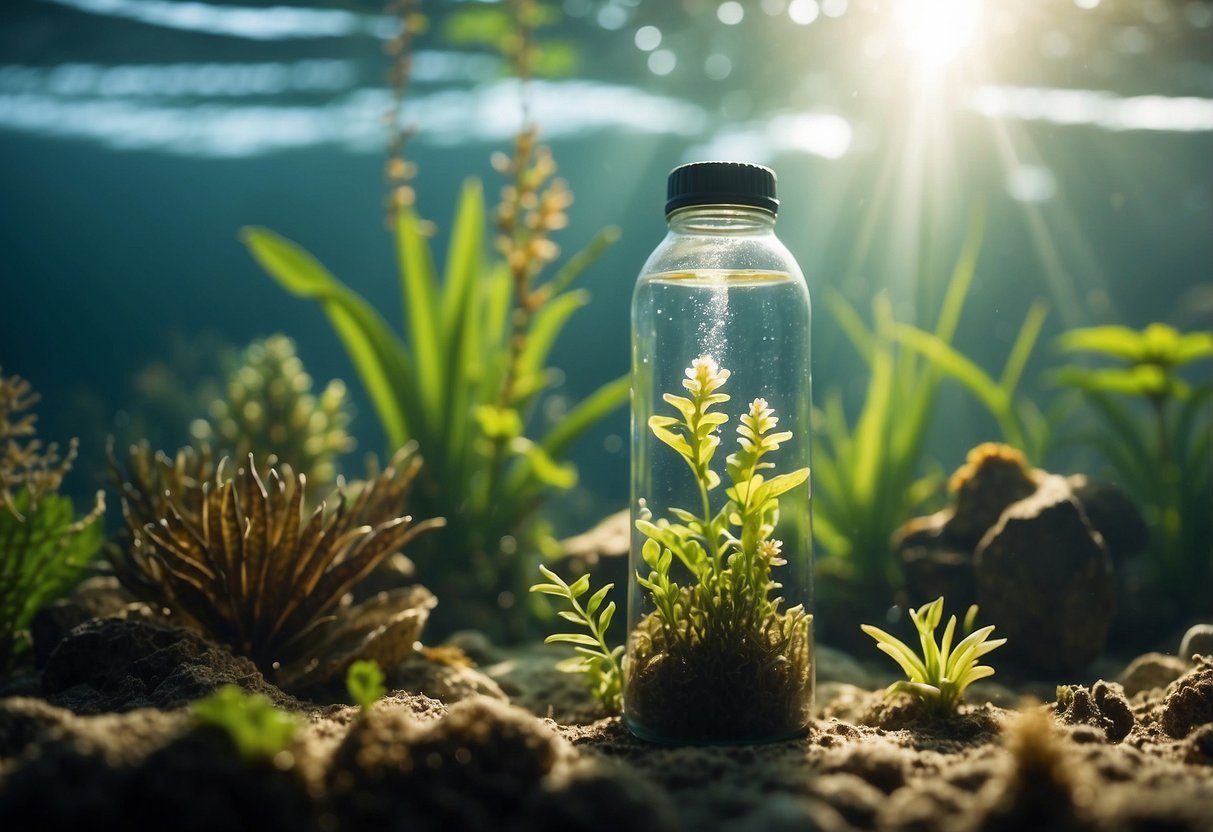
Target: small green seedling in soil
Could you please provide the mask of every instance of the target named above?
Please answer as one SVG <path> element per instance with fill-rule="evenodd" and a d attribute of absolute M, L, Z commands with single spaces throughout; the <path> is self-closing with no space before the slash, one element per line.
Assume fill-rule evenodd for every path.
<path fill-rule="evenodd" d="M 378 663 L 372 660 L 359 660 L 351 664 L 347 673 L 346 680 L 347 690 L 351 698 L 361 709 L 364 714 L 379 700 L 386 694 L 386 689 L 384 684 L 385 676 Z"/>
<path fill-rule="evenodd" d="M 560 633 L 547 636 L 545 643 L 570 643 L 579 654 L 559 662 L 556 666 L 561 672 L 582 673 L 592 694 L 609 713 L 618 713 L 622 706 L 622 674 L 620 657 L 624 650 L 623 646 L 609 647 L 606 641 L 606 633 L 617 607 L 612 600 L 603 607 L 603 602 L 614 584 L 608 584 L 594 592 L 583 607 L 579 599 L 589 591 L 590 580 L 588 575 L 583 575 L 570 585 L 549 568 L 540 564 L 540 572 L 551 582 L 532 585 L 530 591 L 558 597 L 567 602 L 571 609 L 557 612 L 560 617 L 586 629 L 589 633 Z"/>
<path fill-rule="evenodd" d="M 225 685 L 206 698 L 195 703 L 192 710 L 197 724 L 217 728 L 225 732 L 241 757 L 247 760 L 271 760 L 288 746 L 294 738 L 298 725 L 296 717 L 277 708 L 266 696 L 259 694 L 246 694 L 236 685 Z"/>
<path fill-rule="evenodd" d="M 991 625 L 972 631 L 978 608 L 971 605 L 965 617 L 964 630 L 967 634 L 953 650 L 952 643 L 957 621 L 955 615 L 951 616 L 939 645 L 935 640 L 935 633 L 942 618 L 944 600 L 942 596 L 917 610 L 908 610 L 919 634 L 922 652 L 921 656 L 903 642 L 875 626 L 864 624 L 860 628 L 877 641 L 877 648 L 892 657 L 910 678 L 893 683 L 886 691 L 886 696 L 904 691 L 924 701 L 933 714 L 942 716 L 954 713 L 967 687 L 973 682 L 994 675 L 994 668 L 978 664 L 979 659 L 1006 642 L 1006 638 L 987 640 L 995 627 Z"/>

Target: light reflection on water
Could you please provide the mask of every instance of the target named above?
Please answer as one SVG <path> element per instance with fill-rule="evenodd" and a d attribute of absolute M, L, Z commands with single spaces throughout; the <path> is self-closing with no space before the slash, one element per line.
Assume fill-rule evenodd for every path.
<path fill-rule="evenodd" d="M 53 137 L 90 140 L 113 148 L 153 150 L 200 157 L 242 157 L 316 145 L 338 145 L 354 152 L 382 152 L 382 114 L 388 110 L 390 92 L 370 87 L 354 89 L 322 105 L 173 101 L 173 95 L 149 104 L 134 97 L 68 97 L 41 90 L 10 92 L 0 82 L 0 128 Z M 701 135 L 709 122 L 702 107 L 629 87 L 587 81 L 533 82 L 528 89 L 531 111 L 549 139 L 575 136 L 607 128 L 640 134 Z M 424 126 L 417 140 L 443 146 L 508 140 L 520 127 L 519 92 L 515 81 L 501 81 L 469 89 L 450 89 L 410 96 L 405 119 Z M 0 68 L 0 81 L 22 75 Z"/>

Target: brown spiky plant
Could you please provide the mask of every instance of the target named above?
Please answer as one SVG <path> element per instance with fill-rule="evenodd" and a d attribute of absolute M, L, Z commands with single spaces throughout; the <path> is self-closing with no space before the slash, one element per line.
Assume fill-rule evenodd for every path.
<path fill-rule="evenodd" d="M 131 448 L 129 470 L 122 487 L 124 513 L 131 538 L 129 548 L 110 552 L 121 582 L 139 597 L 170 609 L 174 618 L 247 657 L 276 679 L 291 678 L 312 656 L 308 653 L 326 638 L 333 612 L 347 593 L 381 563 L 421 532 L 444 524 L 441 517 L 417 523 L 402 511 L 421 462 L 413 445 L 405 445 L 382 472 L 370 476 L 351 503 L 340 486 L 329 499 L 309 512 L 304 505 L 306 477 L 285 465 L 257 465 L 253 457 L 232 476 L 225 475 L 226 459 L 214 464 L 208 450 L 179 452 L 175 459 L 141 446 Z"/>

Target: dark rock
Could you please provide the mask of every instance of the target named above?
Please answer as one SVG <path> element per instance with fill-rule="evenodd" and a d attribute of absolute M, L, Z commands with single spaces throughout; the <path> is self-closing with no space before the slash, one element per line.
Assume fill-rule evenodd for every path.
<path fill-rule="evenodd" d="M 431 660 L 423 654 L 415 652 L 401 663 L 387 668 L 386 680 L 389 687 L 427 696 L 449 705 L 476 696 L 486 696 L 507 703 L 508 698 L 499 685 L 491 678 L 474 668 L 440 663 Z"/>
<path fill-rule="evenodd" d="M 108 576 L 98 576 L 86 580 L 69 596 L 54 601 L 41 608 L 30 623 L 35 665 L 43 668 L 51 652 L 71 630 L 94 618 L 137 618 L 147 620 L 156 617 L 150 605 L 138 602 L 122 588 L 116 578 Z"/>
<path fill-rule="evenodd" d="M 1148 540 L 1148 531 L 1144 518 L 1135 503 L 1118 487 L 1112 484 L 1090 480 L 1086 475 L 1078 474 L 1067 478 L 1074 495 L 1079 501 L 1091 526 L 1101 534 L 1112 558 L 1118 563 L 1123 562 L 1127 557 L 1143 550 Z"/>
<path fill-rule="evenodd" d="M 498 661 L 501 657 L 501 653 L 484 633 L 477 630 L 461 630 L 451 634 L 443 643 L 461 650 L 475 665 L 486 665 Z"/>
<path fill-rule="evenodd" d="M 234 684 L 250 692 L 263 693 L 281 707 L 300 708 L 299 703 L 267 682 L 249 658 L 235 657 L 225 648 L 210 642 L 192 631 L 162 627 L 136 620 L 94 619 L 73 630 L 50 654 L 41 681 L 48 701 L 80 713 L 122 712 L 144 707 L 176 708 L 206 696 L 225 684 Z"/>
<path fill-rule="evenodd" d="M 361 828 L 385 823 L 389 828 L 430 829 L 486 829 L 517 822 L 543 781 L 559 761 L 571 759 L 571 749 L 550 727 L 524 711 L 482 696 L 455 704 L 442 719 L 423 725 L 403 712 L 376 708 L 353 726 L 338 751 L 330 782 L 335 804 Z"/>
<path fill-rule="evenodd" d="M 905 590 L 908 603 L 913 606 L 932 601 L 941 595 L 957 608 L 965 608 L 976 600 L 976 593 L 972 547 L 954 542 L 945 533 L 945 527 L 955 511 L 950 508 L 931 515 L 912 519 L 893 535 L 894 552 L 905 578 Z"/>
<path fill-rule="evenodd" d="M 1007 507 L 1027 497 L 1036 491 L 1043 472 L 1034 471 L 1028 465 L 1022 453 L 1009 446 L 998 443 L 984 443 L 970 450 L 965 464 L 954 473 L 948 487 L 955 495 L 955 509 L 945 525 L 944 534 L 957 546 L 972 551 Z"/>
<path fill-rule="evenodd" d="M 1051 475 L 1033 495 L 1010 506 L 977 546 L 975 561 L 978 600 L 985 620 L 996 622 L 1000 635 L 1007 637 L 1006 654 L 1031 671 L 1056 674 L 1079 671 L 1101 653 L 1114 612 L 1115 590 L 1111 561 L 1100 536 L 1093 531 L 1064 478 Z"/>
<path fill-rule="evenodd" d="M 1207 724 L 1195 730 L 1188 736 L 1185 742 L 1184 762 L 1195 765 L 1213 766 L 1213 724 Z"/>
<path fill-rule="evenodd" d="M 542 832 L 567 832 L 572 829 L 587 832 L 680 832 L 684 827 L 673 802 L 663 791 L 623 764 L 608 760 L 590 758 L 556 770 L 542 782 L 526 812 L 526 829 Z"/>
<path fill-rule="evenodd" d="M 226 735 L 213 729 L 194 729 L 148 755 L 132 772 L 120 804 L 124 814 L 123 828 L 161 830 L 169 819 L 175 832 L 206 832 L 219 829 L 255 829 L 259 832 L 310 832 L 321 829 L 319 809 L 289 756 L 285 765 L 269 760 L 242 760 Z"/>
<path fill-rule="evenodd" d="M 1201 657 L 1195 668 L 1175 682 L 1168 690 L 1161 717 L 1162 728 L 1172 737 L 1184 738 L 1196 727 L 1213 722 L 1213 657 Z"/>
<path fill-rule="evenodd" d="M 1213 656 L 1213 624 L 1205 623 L 1200 623 L 1189 628 L 1184 635 L 1179 648 L 1178 657 L 1186 662 L 1192 662 L 1195 655 Z"/>
<path fill-rule="evenodd" d="M 1135 719 L 1123 690 L 1117 683 L 1110 683 L 1100 680 L 1089 689 L 1076 685 L 1059 688 L 1059 697 L 1055 707 L 1059 719 L 1068 725 L 1088 725 L 1101 729 L 1108 740 L 1115 743 L 1122 741 L 1133 730 Z"/>
<path fill-rule="evenodd" d="M 1190 663 L 1175 656 L 1154 652 L 1140 655 L 1130 663 L 1121 676 L 1121 681 L 1126 695 L 1131 697 L 1140 692 L 1166 687 L 1190 670 Z"/>

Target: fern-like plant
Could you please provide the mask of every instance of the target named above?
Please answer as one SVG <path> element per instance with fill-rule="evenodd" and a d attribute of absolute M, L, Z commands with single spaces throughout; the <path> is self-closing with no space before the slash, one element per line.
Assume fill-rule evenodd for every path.
<path fill-rule="evenodd" d="M 980 658 L 1007 642 L 1005 638 L 988 640 L 994 629 L 993 624 L 972 631 L 978 609 L 976 605 L 971 605 L 964 620 L 964 638 L 953 647 L 957 621 L 955 614 L 950 617 L 940 642 L 936 642 L 935 633 L 942 619 L 944 599 L 940 598 L 918 609 L 909 609 L 909 615 L 919 635 L 921 654 L 895 637 L 870 624 L 860 625 L 863 631 L 877 641 L 877 648 L 894 659 L 907 675 L 907 679 L 894 682 L 885 692 L 890 696 L 903 691 L 922 700 L 933 715 L 942 716 L 954 713 L 967 687 L 975 681 L 994 675 L 994 668 L 977 663 Z"/>
<path fill-rule="evenodd" d="M 18 376 L 0 376 L 0 676 L 12 672 L 26 661 L 30 645 L 28 628 L 36 612 L 48 602 L 68 592 L 99 550 L 103 533 L 104 496 L 99 493 L 93 510 L 77 518 L 71 499 L 58 493 L 62 480 L 71 468 L 77 448 L 74 439 L 63 457 L 54 444 L 45 447 L 35 436 L 36 415 L 30 410 L 38 399 L 27 381 Z"/>
<path fill-rule="evenodd" d="M 401 516 L 411 483 L 421 464 L 407 445 L 378 476 L 364 484 L 351 504 L 339 488 L 328 502 L 307 513 L 303 505 L 306 478 L 285 465 L 268 468 L 263 477 L 252 458 L 232 476 L 225 475 L 224 460 L 212 469 L 207 454 L 180 453 L 174 461 L 161 454 L 150 460 L 146 448 L 132 448 L 131 478 L 124 484 L 123 507 L 132 542 L 109 553 L 121 580 L 135 594 L 170 609 L 176 619 L 255 661 L 262 670 L 280 680 L 289 679 L 313 657 L 309 652 L 332 621 L 329 614 L 345 594 L 381 562 L 421 533 L 442 525 L 441 518 L 414 523 L 412 516 Z"/>
<path fill-rule="evenodd" d="M 715 408 L 731 398 L 722 391 L 731 373 L 709 356 L 700 356 L 686 371 L 686 396 L 664 394 L 677 416 L 651 415 L 648 426 L 655 436 L 684 460 L 701 498 L 694 508 L 670 508 L 672 517 L 654 520 L 644 508 L 635 526 L 646 538 L 640 553 L 649 574 L 638 574 L 638 583 L 649 595 L 652 611 L 639 620 L 630 637 L 625 684 L 626 717 L 635 732 L 656 739 L 679 741 L 753 741 L 795 734 L 807 725 L 812 689 L 810 616 L 799 604 L 784 610 L 774 570 L 786 565 L 782 541 L 774 536 L 779 524 L 779 497 L 807 483 L 808 467 L 777 475 L 769 458 L 794 436 L 791 431 L 777 431 L 778 418 L 765 399 L 754 399 L 739 420 L 736 451 L 726 458 L 727 485 L 724 500 L 714 502 L 712 493 L 723 481 L 711 464 L 721 439 L 717 432 L 730 418 Z"/>
<path fill-rule="evenodd" d="M 616 609 L 614 601 L 602 605 L 613 584 L 607 584 L 592 594 L 583 607 L 580 599 L 590 590 L 590 578 L 585 574 L 570 584 L 546 566 L 540 565 L 539 569 L 548 582 L 532 585 L 530 591 L 560 598 L 568 605 L 569 609 L 557 611 L 560 617 L 584 629 L 588 632 L 549 634 L 544 643 L 567 643 L 573 645 L 577 655 L 561 661 L 555 666 L 562 672 L 583 674 L 590 692 L 608 713 L 619 713 L 622 703 L 622 680 L 621 657 L 624 651 L 623 646 L 610 647 L 605 638 Z"/>

